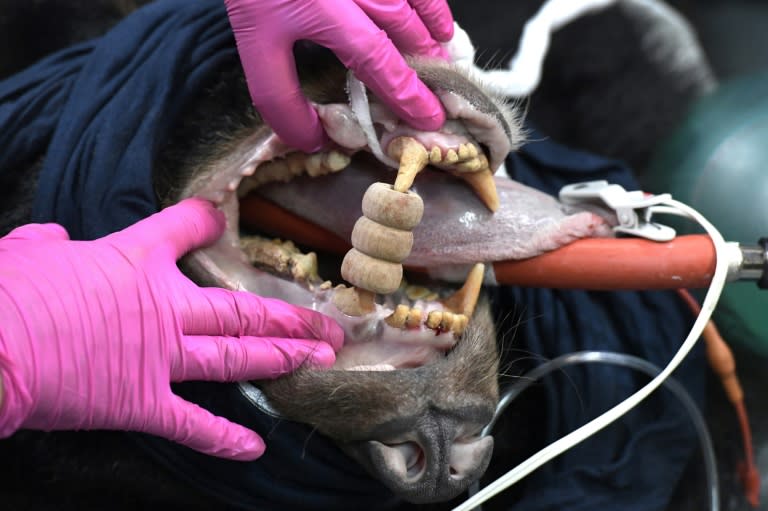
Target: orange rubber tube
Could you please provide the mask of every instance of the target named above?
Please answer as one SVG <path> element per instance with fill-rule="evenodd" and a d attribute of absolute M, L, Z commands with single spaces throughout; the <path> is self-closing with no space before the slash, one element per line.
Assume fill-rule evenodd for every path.
<path fill-rule="evenodd" d="M 714 273 L 716 259 L 714 247 L 707 235 L 685 235 L 663 243 L 637 238 L 587 238 L 575 241 L 558 249 L 524 260 L 509 260 L 492 263 L 498 284 L 553 288 L 572 288 L 596 290 L 624 290 L 702 288 L 708 285 Z M 256 195 L 249 195 L 240 201 L 241 225 L 256 229 L 267 234 L 288 239 L 317 250 L 344 255 L 352 245 L 338 236 Z M 406 266 L 407 270 L 424 273 L 426 269 Z"/>

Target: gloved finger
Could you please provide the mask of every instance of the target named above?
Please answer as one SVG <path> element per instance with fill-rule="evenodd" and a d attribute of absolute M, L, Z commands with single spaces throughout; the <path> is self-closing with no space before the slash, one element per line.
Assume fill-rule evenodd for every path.
<path fill-rule="evenodd" d="M 395 45 L 402 53 L 425 56 L 445 56 L 442 47 L 434 40 L 418 13 L 406 0 L 400 0 L 393 2 L 383 2 L 379 0 L 357 0 L 357 4 L 380 28 L 384 30 Z"/>
<path fill-rule="evenodd" d="M 243 64 L 250 94 L 254 105 L 263 118 L 284 143 L 307 153 L 317 152 L 325 145 L 327 139 L 318 115 L 301 90 L 291 50 L 287 48 L 281 51 L 274 51 L 263 60 L 252 54 Z M 269 62 L 269 73 L 254 67 L 263 66 L 265 61 Z"/>
<path fill-rule="evenodd" d="M 260 379 L 273 379 L 296 370 L 302 366 L 319 368 L 332 366 L 335 361 L 335 352 L 329 344 L 313 340 L 252 337 L 200 336 L 186 336 L 183 340 L 182 350 L 179 357 L 172 360 L 171 373 L 171 381 L 186 381 L 191 380 L 227 382 Z"/>
<path fill-rule="evenodd" d="M 346 14 L 347 22 L 356 29 L 338 32 L 330 31 L 317 34 L 312 40 L 331 49 L 336 54 L 345 66 L 354 71 L 355 75 L 363 82 L 399 117 L 417 129 L 431 131 L 439 129 L 445 123 L 445 113 L 438 99 L 420 80 L 413 69 L 409 67 L 386 33 L 379 29 L 362 10 L 348 9 Z"/>
<path fill-rule="evenodd" d="M 186 446 L 203 453 L 218 457 L 244 461 L 249 461 L 259 458 L 265 450 L 264 442 L 258 434 L 251 430 L 221 417 L 216 416 L 197 405 L 186 401 L 175 395 L 171 395 L 163 413 L 162 423 L 153 427 L 148 428 L 146 432 L 158 435 Z"/>
<path fill-rule="evenodd" d="M 185 335 L 227 336 L 240 337 L 246 336 L 320 340 L 329 343 L 335 351 L 340 349 L 343 343 L 344 335 L 338 324 L 328 317 L 318 312 L 292 305 L 280 300 L 260 297 L 249 292 L 241 291 L 233 291 L 217 288 L 198 288 L 196 293 L 186 293 L 182 298 L 185 303 L 178 302 L 176 309 L 182 319 L 182 330 Z"/>
<path fill-rule="evenodd" d="M 441 42 L 447 42 L 451 40 L 454 34 L 454 22 L 452 14 L 446 0 L 410 0 L 410 3 L 418 14 L 434 39 Z"/>
<path fill-rule="evenodd" d="M 134 249 L 139 250 L 167 250 L 174 261 L 191 250 L 212 244 L 223 234 L 226 224 L 225 215 L 210 202 L 199 198 L 189 198 L 148 217 L 127 228 L 103 238 L 103 241 L 115 244 L 124 250 Z"/>
<path fill-rule="evenodd" d="M 41 241 L 46 240 L 70 240 L 68 233 L 64 227 L 58 224 L 52 223 L 44 224 L 29 224 L 23 225 L 12 230 L 5 236 L 0 239 L 7 240 L 15 239 L 16 240 L 24 240 L 28 241 L 35 240 Z"/>

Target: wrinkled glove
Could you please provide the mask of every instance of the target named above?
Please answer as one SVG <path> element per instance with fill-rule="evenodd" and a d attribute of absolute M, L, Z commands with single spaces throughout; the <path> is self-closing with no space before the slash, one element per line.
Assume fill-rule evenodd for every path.
<path fill-rule="evenodd" d="M 446 54 L 437 41 L 449 42 L 453 34 L 453 20 L 446 0 L 225 0 L 226 6 L 253 103 L 264 119 L 285 143 L 307 152 L 319 151 L 326 139 L 317 114 L 300 90 L 292 50 L 296 40 L 310 40 L 333 51 L 345 65 L 402 119 L 418 129 L 435 131 L 445 122 L 445 114 L 439 101 L 408 66 L 400 53 L 446 58 Z"/>
<path fill-rule="evenodd" d="M 0 239 L 0 383 L 0 439 L 20 428 L 51 430 L 70 429 L 114 429 L 140 431 L 162 436 L 208 454 L 242 460 L 256 459 L 265 451 L 263 441 L 255 432 L 221 418 L 171 393 L 170 382 L 189 380 L 228 381 L 273 378 L 293 370 L 305 362 L 321 366 L 331 365 L 344 339 L 340 326 L 318 313 L 248 293 L 198 287 L 177 270 L 176 260 L 188 251 L 214 242 L 225 229 L 224 215 L 205 200 L 188 199 L 126 229 L 94 241 L 70 241 L 65 230 L 57 224 L 28 224 Z"/>

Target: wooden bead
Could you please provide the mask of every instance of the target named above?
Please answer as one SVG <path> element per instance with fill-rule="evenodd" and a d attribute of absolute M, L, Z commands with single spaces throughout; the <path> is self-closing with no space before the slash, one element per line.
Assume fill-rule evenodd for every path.
<path fill-rule="evenodd" d="M 353 248 L 345 256 L 341 268 L 342 277 L 352 285 L 380 294 L 391 294 L 399 288 L 403 272 L 402 265 L 395 263 L 371 257 Z"/>
<path fill-rule="evenodd" d="M 400 230 L 377 223 L 363 216 L 358 219 L 352 231 L 351 240 L 353 247 L 371 257 L 398 263 L 407 258 L 411 251 L 413 244 L 413 232 Z"/>
<path fill-rule="evenodd" d="M 418 195 L 412 192 L 399 192 L 393 189 L 391 185 L 384 183 L 378 182 L 372 184 L 364 194 L 362 202 L 362 210 L 365 217 L 377 223 L 405 231 L 410 231 L 420 223 L 424 209 L 423 201 Z"/>

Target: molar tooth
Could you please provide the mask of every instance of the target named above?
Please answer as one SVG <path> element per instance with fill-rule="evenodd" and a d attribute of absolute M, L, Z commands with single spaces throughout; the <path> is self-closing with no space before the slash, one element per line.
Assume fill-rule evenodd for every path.
<path fill-rule="evenodd" d="M 481 154 L 482 154 L 479 149 L 475 144 L 471 143 L 467 143 L 466 145 L 470 158 L 472 158 L 476 157 Z"/>
<path fill-rule="evenodd" d="M 462 314 L 454 315 L 454 321 L 451 328 L 451 331 L 458 336 L 462 335 L 468 323 L 468 317 Z"/>
<path fill-rule="evenodd" d="M 432 310 L 434 311 L 429 312 L 428 317 L 426 323 L 427 327 L 431 329 L 437 329 L 440 325 L 443 315 L 443 311 Z"/>
<path fill-rule="evenodd" d="M 446 154 L 444 159 L 442 163 L 448 165 L 452 165 L 458 162 L 459 161 L 459 157 L 457 153 L 454 149 L 449 149 Z"/>
<path fill-rule="evenodd" d="M 419 308 L 411 308 L 407 316 L 406 325 L 409 328 L 416 328 L 420 326 L 422 322 L 422 310 Z"/>
<path fill-rule="evenodd" d="M 345 168 L 350 164 L 351 160 L 350 156 L 339 151 L 333 150 L 327 154 L 327 156 L 325 159 L 325 165 L 327 169 L 331 172 L 337 172 Z"/>
<path fill-rule="evenodd" d="M 454 322 L 455 316 L 452 312 L 447 311 L 443 311 L 442 317 L 440 323 L 440 329 L 446 331 L 451 330 Z"/>
<path fill-rule="evenodd" d="M 385 322 L 390 326 L 396 328 L 401 328 L 405 327 L 406 321 L 408 317 L 409 313 L 409 308 L 404 305 L 398 305 L 391 315 L 385 318 Z"/>
<path fill-rule="evenodd" d="M 324 163 L 325 154 L 321 153 L 315 153 L 308 156 L 305 161 L 305 165 L 308 175 L 312 177 L 316 177 L 327 173 Z"/>
<path fill-rule="evenodd" d="M 410 189 L 417 174 L 426 167 L 429 162 L 429 155 L 424 146 L 412 137 L 398 137 L 389 144 L 387 151 L 390 157 L 399 161 L 399 165 L 398 174 L 393 188 L 399 192 L 405 192 Z"/>
<path fill-rule="evenodd" d="M 433 146 L 429 153 L 429 159 L 430 163 L 435 164 L 441 163 L 442 161 L 442 153 L 441 149 L 437 146 Z"/>
<path fill-rule="evenodd" d="M 305 160 L 306 162 L 307 156 L 302 153 L 290 153 L 284 160 L 287 167 L 288 171 L 291 175 L 297 176 L 303 173 L 306 167 Z"/>
<path fill-rule="evenodd" d="M 460 144 L 459 148 L 458 149 L 458 155 L 461 161 L 472 159 L 469 148 L 470 144 Z"/>
<path fill-rule="evenodd" d="M 445 308 L 456 314 L 462 314 L 468 318 L 472 316 L 478 300 L 483 281 L 484 273 L 484 264 L 478 262 L 470 271 L 462 288 L 446 299 L 441 302 Z"/>
<path fill-rule="evenodd" d="M 431 291 L 425 287 L 413 285 L 408 285 L 405 290 L 405 293 L 408 299 L 412 301 L 416 301 L 425 298 L 431 294 Z"/>

